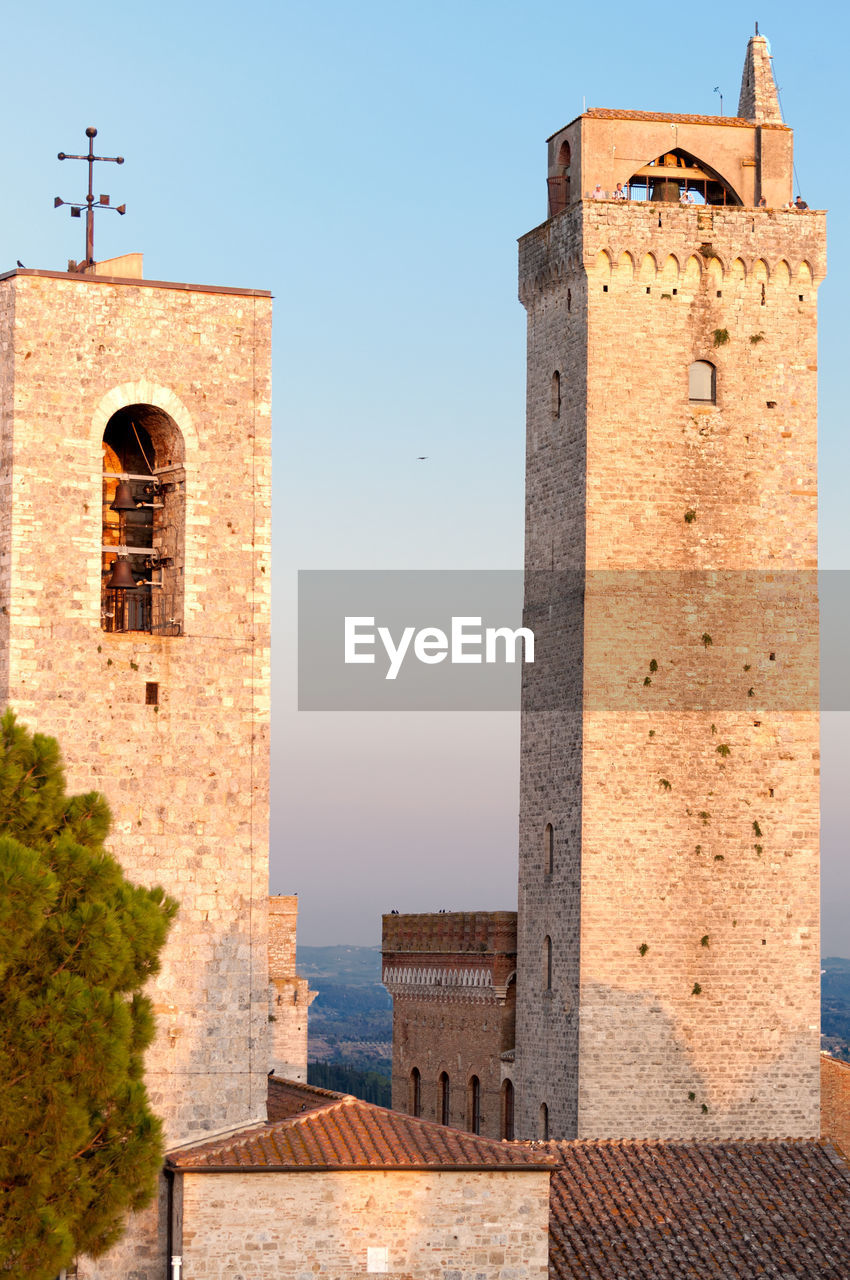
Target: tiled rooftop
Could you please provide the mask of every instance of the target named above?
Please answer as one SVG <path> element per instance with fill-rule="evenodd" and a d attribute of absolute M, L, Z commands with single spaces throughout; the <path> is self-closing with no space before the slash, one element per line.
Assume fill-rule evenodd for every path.
<path fill-rule="evenodd" d="M 588 117 L 602 119 L 627 119 L 654 122 L 689 124 L 720 125 L 737 127 L 754 128 L 756 122 L 737 117 L 690 114 L 668 114 L 636 110 L 597 108 L 588 108 L 584 114 Z"/>
<path fill-rule="evenodd" d="M 757 1277 L 815 1280 L 846 1280 L 850 1274 L 850 1168 L 828 1144 L 811 1141 L 773 1141 L 727 1142 L 572 1141 L 545 1144 L 563 1163 L 553 1173 L 550 1204 L 550 1275 L 553 1280 L 720 1280 L 753 1280 Z"/>
<path fill-rule="evenodd" d="M 362 1102 L 354 1098 L 290 1082 L 270 1081 L 270 1109 L 283 1116 L 264 1125 L 255 1125 L 217 1139 L 174 1150 L 167 1158 L 169 1166 L 186 1171 L 207 1172 L 240 1169 L 278 1171 L 381 1168 L 471 1169 L 546 1169 L 556 1164 L 556 1156 L 530 1144 L 501 1143 Z"/>
<path fill-rule="evenodd" d="M 269 1121 L 283 1120 L 326 1106 L 330 1102 L 336 1102 L 348 1096 L 340 1093 L 271 1075 L 268 1079 L 268 1091 L 267 1100 Z"/>

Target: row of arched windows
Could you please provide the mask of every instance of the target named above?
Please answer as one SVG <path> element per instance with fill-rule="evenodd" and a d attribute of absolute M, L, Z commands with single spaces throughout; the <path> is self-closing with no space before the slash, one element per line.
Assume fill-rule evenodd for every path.
<path fill-rule="evenodd" d="M 481 1102 L 481 1084 L 479 1076 L 473 1074 L 468 1078 L 466 1093 L 466 1129 L 473 1134 L 480 1134 L 482 1121 Z M 444 1071 L 439 1074 L 437 1085 L 436 1117 L 441 1124 L 448 1126 L 451 1122 L 451 1084 L 449 1074 Z M 501 1091 L 502 1137 L 511 1139 L 514 1135 L 514 1088 L 511 1080 L 504 1080 Z M 409 1113 L 416 1117 L 422 1117 L 422 1078 L 418 1068 L 414 1066 L 409 1075 Z"/>

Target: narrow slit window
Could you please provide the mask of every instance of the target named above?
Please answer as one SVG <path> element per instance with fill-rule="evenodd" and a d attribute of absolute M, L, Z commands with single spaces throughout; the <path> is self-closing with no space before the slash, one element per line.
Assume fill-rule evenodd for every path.
<path fill-rule="evenodd" d="M 551 411 L 553 419 L 559 419 L 561 410 L 561 377 L 559 371 L 555 370 L 552 376 L 551 383 Z"/>
<path fill-rule="evenodd" d="M 552 958 L 552 943 L 551 938 L 547 935 L 544 939 L 543 946 L 542 960 L 544 991 L 552 991 L 552 971 L 553 967 Z"/>
<path fill-rule="evenodd" d="M 553 871 L 554 861 L 554 831 L 551 823 L 547 823 L 544 830 L 544 862 L 545 874 L 551 875 Z"/>
<path fill-rule="evenodd" d="M 411 1070 L 410 1079 L 410 1088 L 409 1113 L 415 1117 L 421 1117 L 421 1075 L 419 1069 L 415 1067 Z"/>
<path fill-rule="evenodd" d="M 145 689 L 145 704 L 151 706 L 157 706 L 159 702 L 159 684 L 156 682 L 146 682 Z"/>

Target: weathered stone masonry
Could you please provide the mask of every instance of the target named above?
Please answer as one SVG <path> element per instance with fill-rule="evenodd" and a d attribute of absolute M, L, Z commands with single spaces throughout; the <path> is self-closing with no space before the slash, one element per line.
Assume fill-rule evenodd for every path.
<path fill-rule="evenodd" d="M 171 1144 L 265 1117 L 268 1011 L 266 936 L 269 679 L 270 297 L 261 293 L 21 271 L 0 278 L 0 573 L 3 697 L 31 727 L 59 738 L 72 790 L 98 789 L 106 795 L 115 818 L 110 844 L 133 881 L 163 885 L 181 906 L 152 989 L 158 1036 L 147 1057 L 146 1076 L 154 1110 L 163 1117 Z M 183 442 L 185 489 L 182 635 L 110 634 L 101 629 L 102 437 L 111 415 L 126 405 L 152 406 L 170 418 Z M 137 1280 L 164 1275 L 164 1244 L 155 1209 L 133 1227 L 126 1245 Z M 131 1272 L 120 1247 L 96 1273 L 123 1277 Z M 146 683 L 158 684 L 158 705 L 146 705 Z"/>
<path fill-rule="evenodd" d="M 625 168 L 648 162 L 673 137 L 662 117 L 598 111 L 568 127 L 578 187 L 569 206 L 520 242 L 520 296 L 528 312 L 527 621 L 538 632 L 537 661 L 525 681 L 522 740 L 517 1059 L 520 1136 L 534 1136 L 545 1102 L 552 1136 L 737 1137 L 818 1132 L 818 772 L 816 532 L 816 289 L 826 269 L 824 214 L 754 207 L 580 199 L 616 139 L 630 139 L 613 153 Z M 689 152 L 733 156 L 751 189 L 790 194 L 790 130 L 778 125 L 758 153 L 756 123 L 672 116 Z M 716 367 L 715 403 L 689 401 L 689 367 L 698 360 Z M 554 864 L 547 870 L 544 831 L 553 826 Z M 552 938 L 552 982 L 546 989 L 545 938 Z"/>

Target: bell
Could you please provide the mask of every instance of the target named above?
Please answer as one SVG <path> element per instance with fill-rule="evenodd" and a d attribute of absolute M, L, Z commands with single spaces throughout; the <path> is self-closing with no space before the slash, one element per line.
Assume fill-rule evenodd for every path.
<path fill-rule="evenodd" d="M 105 584 L 107 589 L 118 590 L 136 589 L 137 583 L 133 577 L 129 561 L 126 557 L 117 557 L 113 563 L 111 576 Z"/>
<path fill-rule="evenodd" d="M 136 502 L 133 496 L 130 484 L 126 481 L 120 481 L 117 487 L 115 496 L 113 501 L 109 508 L 118 512 L 136 510 Z"/>

